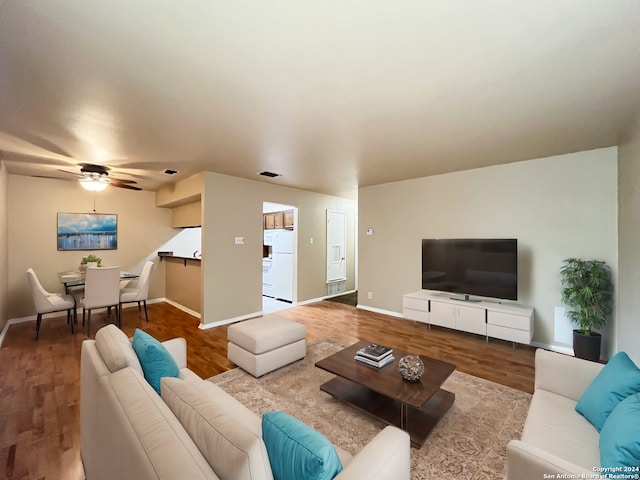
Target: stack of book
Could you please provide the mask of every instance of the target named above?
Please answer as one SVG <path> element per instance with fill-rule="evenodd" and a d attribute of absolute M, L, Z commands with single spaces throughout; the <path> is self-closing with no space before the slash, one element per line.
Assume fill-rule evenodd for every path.
<path fill-rule="evenodd" d="M 382 345 L 374 344 L 369 344 L 369 345 L 359 350 L 358 351 L 355 356 L 355 360 L 359 361 L 368 365 L 381 368 L 393 362 L 394 361 L 393 350 L 390 348 Z"/>

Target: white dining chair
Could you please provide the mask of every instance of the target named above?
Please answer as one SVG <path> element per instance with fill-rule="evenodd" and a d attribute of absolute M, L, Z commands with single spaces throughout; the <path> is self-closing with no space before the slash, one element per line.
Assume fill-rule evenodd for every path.
<path fill-rule="evenodd" d="M 140 276 L 137 280 L 131 282 L 125 287 L 120 289 L 120 307 L 122 311 L 122 304 L 136 302 L 138 303 L 139 313 L 141 310 L 141 302 L 144 306 L 145 315 L 147 323 L 149 321 L 146 302 L 148 298 L 148 294 L 151 272 L 154 265 L 153 261 L 147 261 L 144 266 Z"/>
<path fill-rule="evenodd" d="M 85 312 L 87 323 L 87 335 L 90 336 L 91 318 L 91 311 L 100 308 L 108 308 L 115 307 L 116 311 L 116 325 L 120 326 L 120 266 L 114 266 L 112 267 L 88 267 L 86 270 L 84 296 L 81 300 L 81 304 L 83 308 L 83 327 L 85 323 Z"/>
<path fill-rule="evenodd" d="M 71 326 L 71 333 L 74 334 L 74 322 L 71 316 L 72 309 L 75 314 L 75 300 L 71 295 L 51 293 L 45 290 L 42 286 L 33 269 L 29 268 L 26 273 L 30 285 L 37 314 L 36 327 L 36 340 L 38 340 L 42 317 L 45 314 L 54 312 L 67 311 L 67 321 Z"/>

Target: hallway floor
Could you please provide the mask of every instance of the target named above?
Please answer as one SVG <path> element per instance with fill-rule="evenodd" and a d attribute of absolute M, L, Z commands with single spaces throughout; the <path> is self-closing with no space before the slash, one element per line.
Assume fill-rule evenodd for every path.
<path fill-rule="evenodd" d="M 271 297 L 263 296 L 263 314 L 266 314 L 294 307 L 293 304 L 288 302 L 282 301 L 276 299 Z"/>

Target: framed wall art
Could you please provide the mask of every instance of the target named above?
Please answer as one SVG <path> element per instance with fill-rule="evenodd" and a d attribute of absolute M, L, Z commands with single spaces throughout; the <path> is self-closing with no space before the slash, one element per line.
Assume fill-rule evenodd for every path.
<path fill-rule="evenodd" d="M 117 214 L 77 213 L 57 213 L 57 250 L 62 251 L 89 250 L 112 250 L 117 249 Z"/>

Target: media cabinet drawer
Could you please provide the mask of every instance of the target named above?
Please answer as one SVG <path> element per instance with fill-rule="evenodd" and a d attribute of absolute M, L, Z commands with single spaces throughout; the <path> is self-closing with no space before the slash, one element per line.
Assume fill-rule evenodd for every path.
<path fill-rule="evenodd" d="M 403 314 L 404 318 L 425 323 L 429 323 L 429 314 L 426 310 L 417 310 L 409 308 L 403 308 Z"/>
<path fill-rule="evenodd" d="M 414 297 L 403 296 L 403 309 L 408 309 L 417 310 L 421 311 L 428 312 L 428 304 L 429 300 L 427 299 L 414 298 Z"/>
<path fill-rule="evenodd" d="M 530 344 L 531 340 L 531 335 L 530 331 L 526 330 L 519 330 L 506 327 L 488 324 L 487 327 L 487 336 L 489 337 L 496 338 L 522 344 Z"/>
<path fill-rule="evenodd" d="M 530 316 L 521 315 L 517 315 L 510 313 L 505 313 L 492 311 L 488 310 L 487 322 L 488 324 L 513 329 L 523 330 L 528 332 L 530 330 L 531 326 Z"/>

